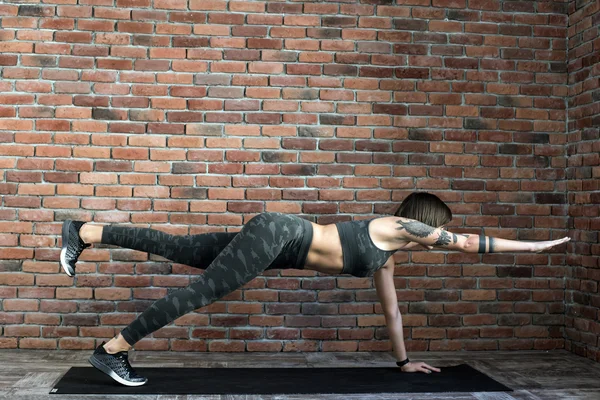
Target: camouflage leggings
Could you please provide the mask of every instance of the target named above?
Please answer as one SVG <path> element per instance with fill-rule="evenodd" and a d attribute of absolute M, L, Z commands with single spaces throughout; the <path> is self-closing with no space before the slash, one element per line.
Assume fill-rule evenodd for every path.
<path fill-rule="evenodd" d="M 204 273 L 198 277 L 197 281 L 184 288 L 171 292 L 163 298 L 156 301 L 121 332 L 126 341 L 131 345 L 183 315 L 198 308 L 206 306 L 246 284 L 266 269 L 303 268 L 312 238 L 312 227 L 309 222 L 292 215 L 277 213 L 262 213 L 253 218 L 237 233 L 212 233 L 184 236 L 176 236 L 150 229 L 121 226 L 105 226 L 102 235 L 102 243 L 138 250 L 158 255 L 175 262 L 199 268 L 205 269 Z"/>

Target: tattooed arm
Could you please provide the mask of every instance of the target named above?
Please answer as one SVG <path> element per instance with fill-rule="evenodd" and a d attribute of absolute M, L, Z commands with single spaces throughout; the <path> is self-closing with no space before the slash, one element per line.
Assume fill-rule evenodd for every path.
<path fill-rule="evenodd" d="M 562 243 L 569 241 L 569 237 L 553 241 L 533 242 L 527 242 L 512 240 L 501 239 L 482 235 L 470 234 L 456 234 L 440 228 L 435 228 L 422 223 L 418 221 L 404 218 L 396 218 L 396 223 L 397 239 L 403 241 L 416 242 L 428 248 L 436 247 L 470 253 L 518 252 L 540 252 Z"/>

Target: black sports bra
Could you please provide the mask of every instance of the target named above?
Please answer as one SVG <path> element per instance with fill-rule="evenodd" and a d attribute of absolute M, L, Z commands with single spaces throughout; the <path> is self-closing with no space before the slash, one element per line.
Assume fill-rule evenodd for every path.
<path fill-rule="evenodd" d="M 373 276 L 375 272 L 381 268 L 389 258 L 397 250 L 387 251 L 378 248 L 370 237 L 368 229 L 370 222 L 377 218 L 368 220 L 350 221 L 336 223 L 342 247 L 343 257 L 343 265 L 342 274 L 349 274 L 358 277 L 364 277 Z"/>

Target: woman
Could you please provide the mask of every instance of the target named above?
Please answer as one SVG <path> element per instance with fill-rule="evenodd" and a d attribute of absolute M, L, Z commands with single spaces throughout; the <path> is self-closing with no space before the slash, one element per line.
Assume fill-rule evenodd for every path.
<path fill-rule="evenodd" d="M 359 277 L 374 276 L 375 285 L 385 316 L 397 363 L 403 372 L 437 372 L 441 371 L 422 362 L 409 362 L 403 341 L 402 322 L 393 281 L 394 267 L 393 254 L 399 250 L 405 250 L 420 245 L 429 249 L 438 248 L 474 253 L 509 252 L 540 252 L 569 240 L 569 238 L 542 242 L 527 242 L 499 239 L 485 236 L 456 234 L 447 231 L 442 227 L 451 221 L 452 214 L 448 206 L 437 197 L 427 193 L 413 193 L 405 199 L 394 216 L 380 217 L 368 220 L 343 222 L 329 225 L 319 225 L 292 215 L 277 213 L 262 213 L 251 219 L 239 232 L 176 236 L 150 229 L 108 225 L 104 226 L 76 221 L 65 221 L 62 232 L 63 245 L 60 257 L 62 267 L 69 276 L 73 276 L 78 255 L 92 243 L 109 244 L 159 255 L 174 262 L 204 269 L 198 280 L 187 287 L 172 292 L 154 303 L 116 337 L 98 347 L 90 359 L 91 364 L 122 384 L 132 386 L 143 385 L 147 380 L 136 373 L 128 362 L 127 352 L 136 342 L 188 312 L 208 305 L 239 288 L 267 269 L 307 269 L 330 274 L 348 274 Z"/>

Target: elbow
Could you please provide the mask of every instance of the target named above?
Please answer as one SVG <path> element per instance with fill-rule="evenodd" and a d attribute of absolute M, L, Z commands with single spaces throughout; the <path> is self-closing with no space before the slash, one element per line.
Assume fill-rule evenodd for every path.
<path fill-rule="evenodd" d="M 385 315 L 386 321 L 390 322 L 393 321 L 400 319 L 401 321 L 401 316 L 400 312 L 398 308 L 397 308 L 390 310 L 386 310 Z"/>
<path fill-rule="evenodd" d="M 479 236 L 471 236 L 465 240 L 462 246 L 461 247 L 460 251 L 467 253 L 471 253 L 476 252 L 478 251 L 479 241 Z"/>

